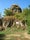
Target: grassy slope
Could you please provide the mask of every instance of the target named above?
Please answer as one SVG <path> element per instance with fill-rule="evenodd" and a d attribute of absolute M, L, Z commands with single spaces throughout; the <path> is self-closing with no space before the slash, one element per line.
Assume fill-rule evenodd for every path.
<path fill-rule="evenodd" d="M 25 13 L 21 13 L 13 15 L 18 18 L 20 21 L 20 19 L 23 20 L 24 19 L 25 20 L 26 18 L 27 22 L 27 26 L 28 24 L 27 29 L 27 30 L 30 35 L 30 14 L 26 15 L 28 14 L 25 15 Z M 0 34 L 10 34 L 8 33 L 12 34 L 10 33 L 21 32 L 25 30 L 21 30 L 19 27 L 19 29 L 15 28 L 7 28 L 6 30 L 2 31 L 0 31 Z"/>

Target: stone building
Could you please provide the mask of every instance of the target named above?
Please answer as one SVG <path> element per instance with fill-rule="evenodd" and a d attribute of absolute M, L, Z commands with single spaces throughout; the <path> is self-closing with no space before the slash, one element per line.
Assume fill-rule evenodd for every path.
<path fill-rule="evenodd" d="M 3 27 L 11 26 L 9 27 L 11 27 L 13 23 L 16 19 L 14 16 L 5 16 L 3 19 L 4 23 L 3 21 Z M 17 12 L 17 13 L 21 13 L 22 11 L 22 9 L 17 5 L 12 5 L 10 9 L 12 13 L 13 14 Z"/>
<path fill-rule="evenodd" d="M 22 11 L 22 9 L 17 5 L 12 5 L 11 8 L 10 8 L 13 14 L 17 12 L 17 13 L 21 13 Z"/>
<path fill-rule="evenodd" d="M 0 30 L 2 26 L 2 29 L 7 29 L 5 28 L 10 27 L 14 24 L 13 23 L 16 19 L 16 17 L 12 16 L 6 16 L 0 19 L 0 27 L 1 25 Z M 17 5 L 12 5 L 11 9 L 9 10 L 11 10 L 13 14 L 17 12 L 17 13 L 21 13 L 22 11 L 22 9 Z"/>

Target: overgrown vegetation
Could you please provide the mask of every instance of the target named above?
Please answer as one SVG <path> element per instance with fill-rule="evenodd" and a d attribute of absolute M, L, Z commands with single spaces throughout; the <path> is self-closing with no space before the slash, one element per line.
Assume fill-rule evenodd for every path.
<path fill-rule="evenodd" d="M 6 17 L 7 16 L 12 16 L 12 15 L 16 17 L 17 19 L 22 20 L 27 20 L 27 30 L 30 35 L 30 7 L 23 9 L 23 12 L 19 13 L 16 12 L 14 15 L 11 10 L 10 11 L 10 7 L 9 9 L 5 9 L 4 13 Z M 10 29 L 7 30 L 10 31 L 12 29 L 8 30 Z M 16 28 L 15 29 L 16 31 Z M 4 32 L 5 32 L 5 31 L 4 30 Z M 2 33 L 3 33 L 3 32 L 2 31 Z"/>

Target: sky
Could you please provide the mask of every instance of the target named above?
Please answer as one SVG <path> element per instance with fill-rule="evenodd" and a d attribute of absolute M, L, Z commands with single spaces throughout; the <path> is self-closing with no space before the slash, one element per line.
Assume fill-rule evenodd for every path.
<path fill-rule="evenodd" d="M 2 16 L 4 13 L 4 9 L 9 8 L 14 4 L 15 4 L 19 5 L 22 9 L 28 7 L 29 4 L 30 6 L 30 0 L 0 0 L 0 12 Z"/>

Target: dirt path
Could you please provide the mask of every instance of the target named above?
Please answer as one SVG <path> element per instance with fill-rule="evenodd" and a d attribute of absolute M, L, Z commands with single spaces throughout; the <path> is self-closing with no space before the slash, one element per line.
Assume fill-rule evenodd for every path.
<path fill-rule="evenodd" d="M 30 39 L 30 35 L 27 34 L 27 32 L 22 33 L 20 34 L 20 33 L 13 34 L 9 34 L 5 36 L 8 38 L 12 36 L 17 37 L 21 37 L 21 35 L 22 34 L 24 37 L 25 38 L 26 38 Z"/>
<path fill-rule="evenodd" d="M 6 36 L 20 36 L 21 33 L 19 32 L 17 32 L 13 34 L 6 34 Z"/>
<path fill-rule="evenodd" d="M 28 35 L 26 31 L 24 34 L 24 37 L 30 39 L 30 35 L 29 34 Z"/>

